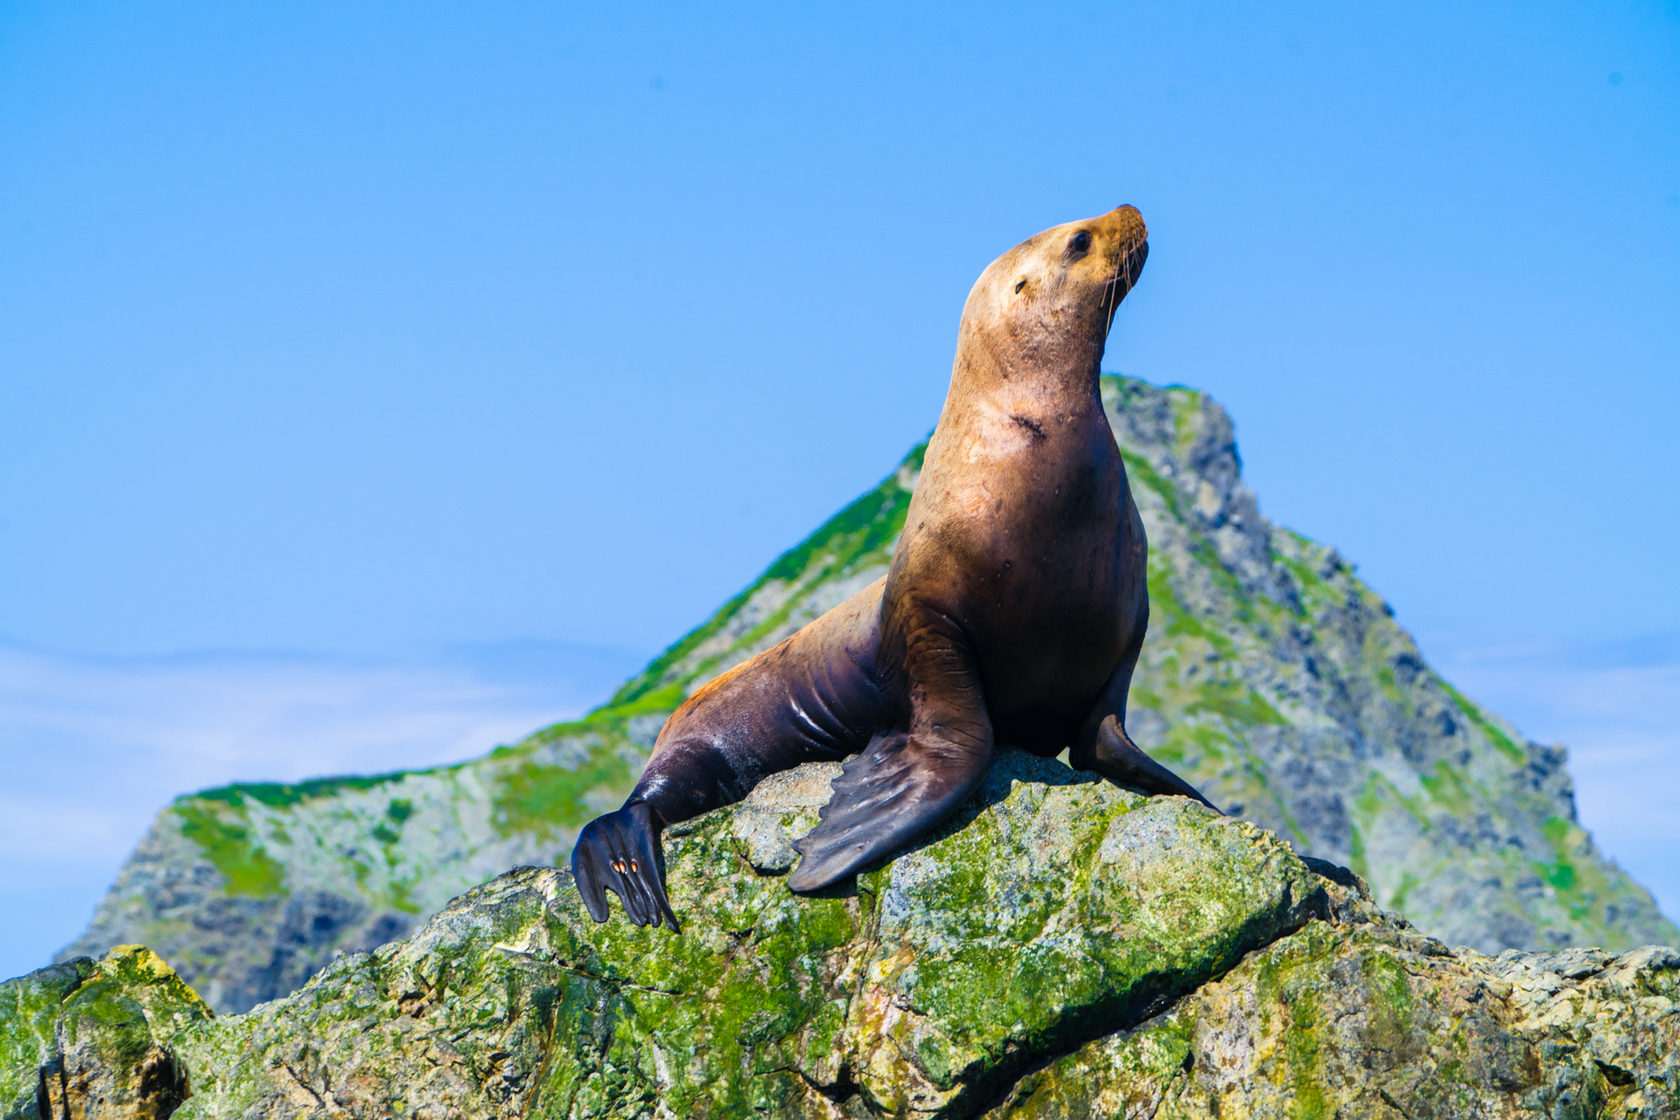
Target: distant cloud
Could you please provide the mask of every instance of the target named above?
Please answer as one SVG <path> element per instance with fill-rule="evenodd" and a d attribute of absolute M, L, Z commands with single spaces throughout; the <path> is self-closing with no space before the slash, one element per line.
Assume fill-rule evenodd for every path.
<path fill-rule="evenodd" d="M 470 758 L 591 707 L 643 660 L 634 652 L 528 643 L 455 650 L 426 665 L 357 664 L 298 657 L 215 655 L 139 660 L 99 660 L 60 656 L 0 645 L 0 909 L 33 915 L 32 922 L 0 926 L 0 979 L 38 966 L 81 931 L 98 900 L 159 809 L 180 793 L 237 781 L 294 781 L 313 776 L 413 768 Z"/>
<path fill-rule="evenodd" d="M 1570 645 L 1547 643 L 1495 647 L 1445 644 L 1445 650 L 1431 655 L 1438 671 L 1481 704 L 1512 721 L 1529 737 L 1568 746 L 1580 817 L 1603 851 L 1652 891 L 1667 917 L 1680 920 L 1680 812 L 1676 812 L 1675 791 L 1680 790 L 1680 634 L 1664 634 L 1615 643 Z"/>

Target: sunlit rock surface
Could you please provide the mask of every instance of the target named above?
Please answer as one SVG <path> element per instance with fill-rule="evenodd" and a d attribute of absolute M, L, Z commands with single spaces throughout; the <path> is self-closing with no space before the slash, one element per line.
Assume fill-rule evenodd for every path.
<path fill-rule="evenodd" d="M 0 985 L 0 1107 L 6 1120 L 136 1118 L 140 1120 L 168 1117 L 190 1093 L 187 1071 L 173 1043 L 193 1025 L 208 1022 L 214 1013 L 159 957 L 141 946 L 122 946 L 97 962 L 82 957 Z"/>
<path fill-rule="evenodd" d="M 1489 952 L 1587 945 L 1616 949 L 1680 939 L 1646 892 L 1600 852 L 1578 824 L 1563 749 L 1531 742 L 1438 677 L 1381 600 L 1335 551 L 1266 522 L 1240 476 L 1231 418 L 1204 394 L 1109 377 L 1101 389 L 1149 535 L 1152 624 L 1132 693 L 1131 734 L 1224 807 L 1287 838 L 1302 851 L 1356 869 L 1381 903 L 1445 942 Z M 549 728 L 483 759 L 428 771 L 280 786 L 237 786 L 182 798 L 164 811 L 67 957 L 138 941 L 154 947 L 219 1010 L 241 1010 L 292 990 L 335 955 L 405 935 L 452 897 L 518 864 L 563 864 L 578 827 L 626 794 L 664 717 L 698 684 L 784 637 L 886 571 L 920 466 L 919 448 L 883 481 L 778 560 L 753 585 L 653 662 L 588 720 Z"/>
<path fill-rule="evenodd" d="M 340 957 L 295 993 L 245 1014 L 216 1018 L 146 950 L 128 949 L 0 985 L 0 1107 L 13 1115 L 232 1117 L 547 1117 L 1680 1116 L 1680 952 L 1456 953 L 1375 907 L 1349 872 L 1302 859 L 1276 834 L 1178 798 L 1142 798 L 1049 762 L 1007 752 L 981 792 L 937 837 L 826 897 L 803 898 L 786 891 L 783 845 L 810 827 L 833 768 L 810 767 L 767 784 L 746 804 L 707 815 L 669 837 L 668 880 L 684 933 L 590 922 L 565 871 L 524 867 L 454 900 L 407 940 Z"/>

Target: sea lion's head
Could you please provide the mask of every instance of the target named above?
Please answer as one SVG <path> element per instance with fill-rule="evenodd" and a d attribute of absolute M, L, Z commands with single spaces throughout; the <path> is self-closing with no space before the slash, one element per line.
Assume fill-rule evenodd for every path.
<path fill-rule="evenodd" d="M 1014 362 L 1086 365 L 1099 360 L 1115 311 L 1136 280 L 1147 256 L 1147 230 L 1138 209 L 1125 204 L 1102 216 L 1049 228 L 998 257 L 978 278 L 965 304 L 960 331 L 961 342 L 978 342 L 982 350 Z"/>

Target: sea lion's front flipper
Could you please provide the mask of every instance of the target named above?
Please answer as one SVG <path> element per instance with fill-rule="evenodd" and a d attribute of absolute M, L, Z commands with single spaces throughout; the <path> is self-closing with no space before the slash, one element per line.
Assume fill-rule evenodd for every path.
<path fill-rule="evenodd" d="M 787 879 L 790 889 L 804 893 L 822 889 L 891 854 L 942 819 L 978 786 L 990 760 L 989 743 L 985 749 L 957 749 L 947 740 L 900 732 L 878 735 L 863 752 L 847 761 L 833 784 L 832 798 L 821 811 L 821 823 L 793 846 L 805 857 Z"/>
<path fill-rule="evenodd" d="M 654 810 L 646 802 L 633 800 L 620 809 L 594 820 L 581 831 L 572 855 L 572 870 L 578 889 L 593 920 L 604 924 L 610 913 L 605 891 L 618 894 L 628 917 L 638 926 L 659 926 L 663 919 L 674 932 L 681 932 L 665 891 L 660 849 L 656 831 Z"/>

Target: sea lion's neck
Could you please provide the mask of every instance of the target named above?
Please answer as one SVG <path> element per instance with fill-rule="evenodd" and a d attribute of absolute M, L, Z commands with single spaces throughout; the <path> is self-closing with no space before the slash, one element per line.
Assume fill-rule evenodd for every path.
<path fill-rule="evenodd" d="M 1103 345 L 1068 346 L 1065 341 L 1037 352 L 1016 340 L 1005 343 L 994 340 L 988 332 L 976 332 L 959 346 L 942 424 L 949 418 L 974 414 L 966 402 L 991 402 L 1010 409 L 1035 408 L 1065 417 L 1090 411 L 1101 412 L 1099 381 Z"/>

